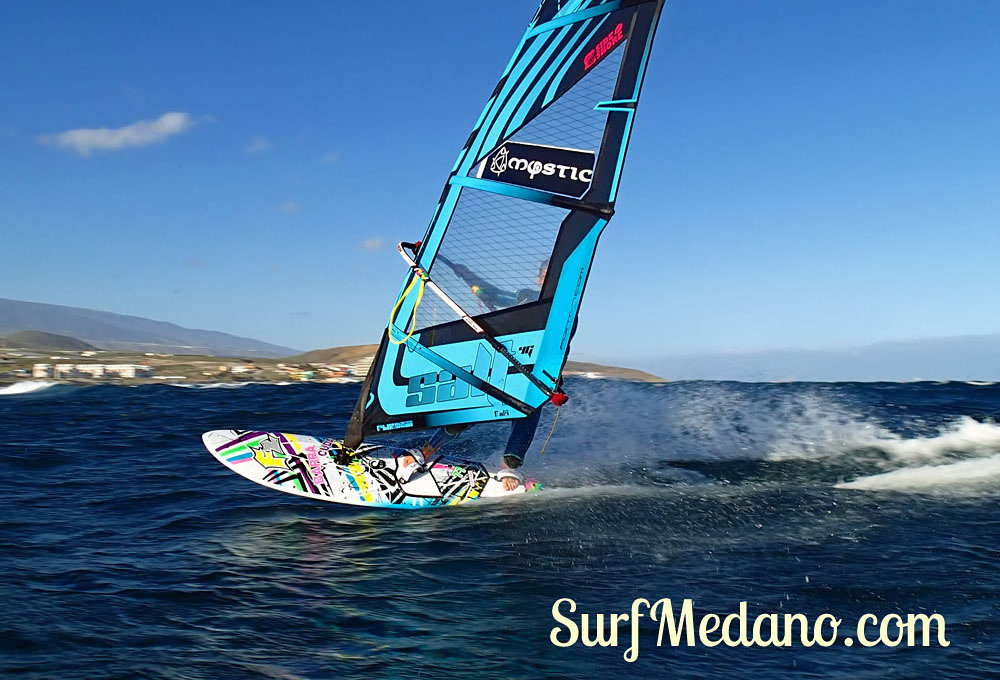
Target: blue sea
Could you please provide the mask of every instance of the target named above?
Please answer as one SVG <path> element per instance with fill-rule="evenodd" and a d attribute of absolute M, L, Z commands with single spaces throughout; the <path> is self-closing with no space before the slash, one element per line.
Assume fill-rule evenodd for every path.
<path fill-rule="evenodd" d="M 0 672 L 23 679 L 368 678 L 579 678 L 618 675 L 681 678 L 977 678 L 1000 675 L 1000 386 L 960 383 L 637 383 L 574 380 L 544 456 L 538 452 L 553 423 L 548 408 L 525 469 L 548 486 L 541 494 L 432 511 L 374 511 L 311 501 L 263 488 L 226 470 L 201 446 L 202 431 L 234 427 L 339 437 L 357 397 L 358 385 L 248 385 L 238 388 L 186 389 L 170 386 L 57 386 L 15 394 L 0 388 L 3 530 L 0 534 Z M 572 598 L 578 616 L 628 612 L 635 598 L 691 600 L 695 618 L 735 613 L 744 601 L 751 617 L 765 613 L 830 614 L 843 621 L 832 646 L 748 647 L 657 644 L 658 624 L 645 615 L 638 629 L 638 657 L 627 664 L 630 623 L 618 626 L 618 646 L 556 646 L 550 641 L 555 601 Z M 890 614 L 941 614 L 949 645 L 913 646 L 847 646 L 857 620 L 869 612 L 880 619 Z M 455 453 L 497 462 L 507 425 L 475 427 L 453 443 Z"/>

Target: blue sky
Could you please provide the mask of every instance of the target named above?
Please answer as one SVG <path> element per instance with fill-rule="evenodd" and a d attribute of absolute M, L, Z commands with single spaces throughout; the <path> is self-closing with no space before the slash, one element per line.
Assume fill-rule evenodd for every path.
<path fill-rule="evenodd" d="M 301 349 L 377 341 L 405 270 L 392 245 L 421 237 L 449 169 L 533 12 L 533 0 L 428 1 L 419 3 L 275 2 L 53 2 L 0 4 L 0 251 L 0 297 L 103 309 L 240 334 Z M 602 239 L 573 347 L 577 358 L 631 362 L 662 354 L 852 345 L 891 339 L 1000 332 L 1000 79 L 1000 2 L 900 0 L 668 0 L 649 67 L 615 218 Z M 124 132 L 59 136 L 66 131 L 126 128 Z"/>

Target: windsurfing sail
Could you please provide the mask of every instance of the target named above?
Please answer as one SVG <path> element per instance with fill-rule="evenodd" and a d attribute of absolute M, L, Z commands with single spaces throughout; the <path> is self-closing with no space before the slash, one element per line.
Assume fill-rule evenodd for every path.
<path fill-rule="evenodd" d="M 453 167 L 422 241 L 400 244 L 399 251 L 410 266 L 348 427 L 345 446 L 354 449 L 370 435 L 525 417 L 551 399 L 562 397 L 559 384 L 598 239 L 613 214 L 626 151 L 653 36 L 665 0 L 543 0 Z"/>

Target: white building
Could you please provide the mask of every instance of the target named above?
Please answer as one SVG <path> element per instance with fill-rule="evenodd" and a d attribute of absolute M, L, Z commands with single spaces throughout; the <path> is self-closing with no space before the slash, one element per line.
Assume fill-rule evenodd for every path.
<path fill-rule="evenodd" d="M 354 375 L 361 377 L 367 376 L 368 373 L 374 360 L 374 356 L 366 357 L 359 360 L 351 367 Z"/>
<path fill-rule="evenodd" d="M 32 372 L 32 377 L 37 378 L 49 378 L 53 377 L 53 367 L 49 364 L 41 363 L 39 364 L 34 364 Z"/>
<path fill-rule="evenodd" d="M 105 366 L 101 364 L 76 364 L 76 370 L 79 375 L 85 375 L 94 378 L 102 378 L 105 374 Z"/>
<path fill-rule="evenodd" d="M 105 371 L 105 375 L 110 375 L 123 378 L 153 377 L 153 369 L 148 366 L 132 364 L 109 364 L 104 366 Z"/>
<path fill-rule="evenodd" d="M 52 377 L 57 378 L 69 378 L 76 377 L 76 367 L 72 364 L 54 364 L 53 373 Z"/>

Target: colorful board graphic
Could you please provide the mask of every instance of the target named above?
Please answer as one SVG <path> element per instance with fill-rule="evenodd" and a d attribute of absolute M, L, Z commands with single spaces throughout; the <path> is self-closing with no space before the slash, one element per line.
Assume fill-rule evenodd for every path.
<path fill-rule="evenodd" d="M 450 506 L 485 498 L 493 498 L 537 491 L 542 486 L 532 480 L 510 492 L 504 490 L 501 482 L 481 463 L 438 455 L 427 464 L 428 472 L 414 474 L 405 484 L 396 477 L 404 449 L 381 446 L 360 447 L 346 466 L 335 459 L 342 450 L 342 441 L 294 434 L 235 430 L 215 430 L 203 434 L 203 443 L 217 459 L 229 468 L 254 482 L 292 494 L 325 501 L 351 505 L 411 509 Z"/>

